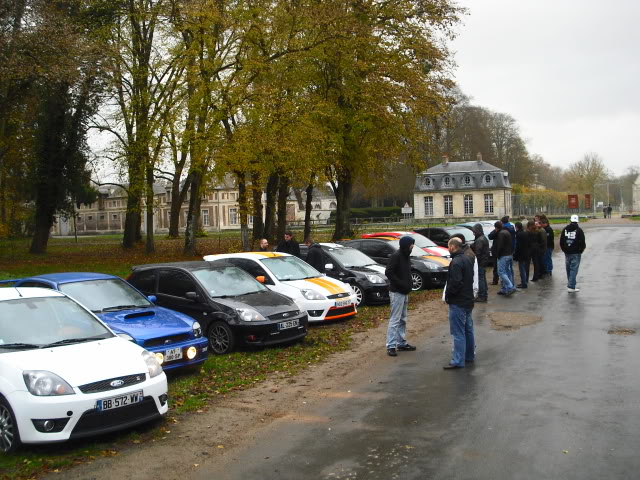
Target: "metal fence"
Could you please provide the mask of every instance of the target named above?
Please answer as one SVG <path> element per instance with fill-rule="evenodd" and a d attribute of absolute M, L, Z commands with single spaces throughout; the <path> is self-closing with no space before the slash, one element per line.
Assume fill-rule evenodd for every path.
<path fill-rule="evenodd" d="M 593 215 L 594 211 L 591 205 L 589 209 L 585 208 L 584 199 L 583 195 L 579 195 L 579 208 L 575 209 L 569 209 L 566 194 L 550 194 L 542 192 L 538 193 L 517 195 L 512 195 L 512 216 L 517 217 L 519 216 L 532 217 L 536 214 L 543 213 L 548 216 L 567 215 L 575 214 L 586 215 Z"/>

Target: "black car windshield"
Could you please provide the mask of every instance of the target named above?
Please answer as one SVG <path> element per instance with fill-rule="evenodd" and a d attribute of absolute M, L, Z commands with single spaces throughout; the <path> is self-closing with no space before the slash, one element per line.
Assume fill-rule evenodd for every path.
<path fill-rule="evenodd" d="M 467 242 L 473 242 L 475 238 L 472 231 L 466 228 L 462 227 L 460 228 L 446 228 L 445 231 L 451 236 L 455 235 L 456 234 L 463 234 Z"/>
<path fill-rule="evenodd" d="M 264 291 L 267 289 L 251 276 L 239 268 L 232 266 L 220 268 L 205 268 L 193 270 L 193 274 L 211 297 L 218 297 L 237 296 Z"/>
<path fill-rule="evenodd" d="M 353 248 L 347 247 L 340 248 L 330 248 L 328 251 L 332 257 L 336 259 L 344 268 L 363 267 L 376 264 L 376 262 L 365 254 Z"/>
<path fill-rule="evenodd" d="M 437 246 L 433 241 L 422 235 L 417 233 L 411 233 L 413 234 L 405 235 L 414 239 L 415 241 L 415 245 L 420 248 L 426 248 L 437 247 Z"/>
<path fill-rule="evenodd" d="M 318 277 L 322 275 L 318 271 L 302 260 L 294 256 L 278 256 L 276 257 L 272 257 L 261 260 L 265 267 L 269 269 L 279 281 L 287 281 Z"/>
<path fill-rule="evenodd" d="M 71 299 L 60 297 L 22 298 L 0 302 L 0 352 L 5 353 L 12 350 L 25 350 L 44 347 L 56 343 L 76 343 L 114 337 L 112 333 L 92 315 Z"/>
<path fill-rule="evenodd" d="M 411 251 L 410 257 L 422 257 L 426 255 L 426 253 L 422 248 L 418 248 L 414 247 Z M 398 250 L 399 248 L 399 240 L 396 240 L 388 242 L 394 249 L 394 250 Z"/>
<path fill-rule="evenodd" d="M 75 299 L 94 312 L 101 312 L 106 309 L 143 308 L 152 306 L 152 303 L 143 295 L 136 290 L 123 280 L 122 279 L 105 279 L 81 281 L 61 284 L 59 289 Z"/>

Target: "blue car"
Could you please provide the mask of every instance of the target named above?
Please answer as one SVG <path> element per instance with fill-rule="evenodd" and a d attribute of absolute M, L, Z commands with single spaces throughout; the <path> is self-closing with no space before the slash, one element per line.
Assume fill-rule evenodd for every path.
<path fill-rule="evenodd" d="M 80 272 L 82 273 L 68 273 L 46 274 L 25 278 L 4 281 L 0 283 L 11 283 L 16 287 L 39 287 L 59 290 L 73 298 L 89 309 L 110 327 L 115 333 L 132 341 L 154 354 L 165 370 L 200 364 L 206 360 L 208 347 L 207 337 L 203 337 L 200 325 L 193 318 L 181 313 L 154 305 L 155 297 L 146 297 L 124 280 L 118 277 L 104 274 Z"/>

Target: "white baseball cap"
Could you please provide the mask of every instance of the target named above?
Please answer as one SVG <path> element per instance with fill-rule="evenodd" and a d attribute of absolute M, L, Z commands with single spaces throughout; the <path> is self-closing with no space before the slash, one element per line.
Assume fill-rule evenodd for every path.
<path fill-rule="evenodd" d="M 574 214 L 574 215 L 571 216 L 571 219 L 570 219 L 573 224 L 573 222 L 578 223 L 579 221 L 579 216 Z"/>

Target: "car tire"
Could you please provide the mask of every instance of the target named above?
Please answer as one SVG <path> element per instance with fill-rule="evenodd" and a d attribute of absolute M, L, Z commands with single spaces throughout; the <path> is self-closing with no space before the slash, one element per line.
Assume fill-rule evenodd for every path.
<path fill-rule="evenodd" d="M 352 284 L 351 286 L 353 290 L 356 297 L 357 302 L 356 305 L 358 307 L 364 304 L 365 297 L 364 296 L 364 292 L 362 288 L 358 285 L 356 284 Z"/>
<path fill-rule="evenodd" d="M 423 276 L 418 272 L 411 272 L 412 286 L 412 291 L 416 291 L 421 289 L 425 286 L 425 282 Z"/>
<path fill-rule="evenodd" d="M 14 452 L 21 444 L 16 419 L 10 406 L 4 397 L 0 396 L 0 451 L 7 453 Z"/>
<path fill-rule="evenodd" d="M 219 355 L 226 354 L 232 351 L 235 345 L 235 335 L 227 323 L 223 321 L 215 321 L 209 326 L 208 335 L 209 347 L 214 354 Z"/>

